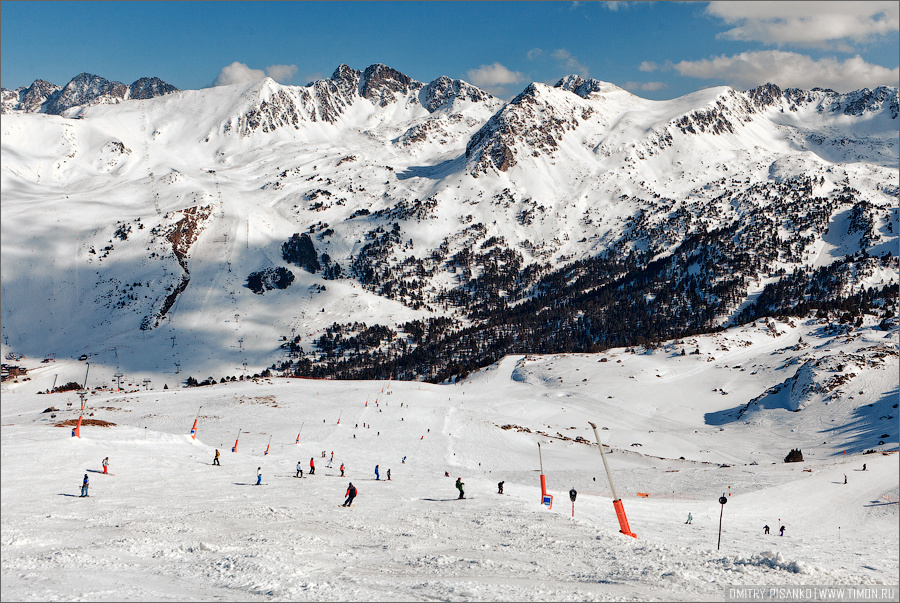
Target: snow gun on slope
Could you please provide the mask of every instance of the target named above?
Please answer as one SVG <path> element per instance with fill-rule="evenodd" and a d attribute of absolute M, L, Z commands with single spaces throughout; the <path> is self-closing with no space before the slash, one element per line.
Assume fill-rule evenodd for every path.
<path fill-rule="evenodd" d="M 613 502 L 620 528 L 620 532 L 626 535 L 637 538 L 635 534 L 631 532 L 621 499 L 617 496 L 611 473 L 609 469 L 605 454 L 603 451 L 596 425 L 592 422 L 588 422 L 594 432 L 605 470 L 609 480 L 613 497 Z"/>

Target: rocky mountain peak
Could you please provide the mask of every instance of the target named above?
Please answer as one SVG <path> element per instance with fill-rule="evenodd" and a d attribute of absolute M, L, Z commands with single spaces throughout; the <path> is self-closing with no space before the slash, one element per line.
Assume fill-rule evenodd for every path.
<path fill-rule="evenodd" d="M 139 100 L 152 98 L 179 91 L 176 87 L 169 84 L 157 77 L 148 78 L 144 76 L 130 85 L 129 89 L 129 99 Z"/>
<path fill-rule="evenodd" d="M 419 90 L 423 85 L 400 72 L 383 64 L 373 64 L 364 71 L 360 79 L 359 90 L 359 95 L 383 107 L 395 101 L 395 93 L 407 93 L 412 90 Z"/>
<path fill-rule="evenodd" d="M 592 93 L 599 92 L 609 92 L 623 90 L 613 84 L 591 78 L 586 80 L 577 75 L 568 75 L 559 80 L 553 87 L 560 88 L 574 93 L 583 98 L 589 98 Z"/>
<path fill-rule="evenodd" d="M 124 83 L 111 81 L 96 75 L 85 73 L 81 73 L 75 77 L 60 90 L 58 95 L 46 104 L 45 113 L 60 115 L 68 109 L 82 105 L 119 102 L 126 99 L 129 91 L 128 87 Z"/>
<path fill-rule="evenodd" d="M 424 86 L 420 94 L 420 103 L 431 113 L 441 109 L 450 109 L 456 99 L 474 102 L 482 102 L 494 99 L 492 95 L 462 80 L 441 76 Z"/>

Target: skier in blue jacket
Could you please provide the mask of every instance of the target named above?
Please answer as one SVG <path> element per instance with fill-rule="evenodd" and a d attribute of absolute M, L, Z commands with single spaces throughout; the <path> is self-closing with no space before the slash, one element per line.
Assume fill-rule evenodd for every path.
<path fill-rule="evenodd" d="M 379 473 L 379 467 L 380 466 L 376 465 L 375 470 L 376 480 L 380 480 Z"/>

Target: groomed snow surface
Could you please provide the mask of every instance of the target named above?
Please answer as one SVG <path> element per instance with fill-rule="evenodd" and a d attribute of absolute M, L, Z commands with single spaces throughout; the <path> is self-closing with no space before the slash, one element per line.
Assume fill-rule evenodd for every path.
<path fill-rule="evenodd" d="M 655 350 L 621 349 L 588 355 L 509 357 L 459 383 L 347 382 L 271 378 L 201 387 L 91 393 L 87 398 L 86 418 L 116 423 L 113 427 L 83 426 L 80 439 L 54 424 L 78 417 L 80 404 L 76 393 L 40 395 L 28 390 L 32 383 L 4 384 L 2 412 L 2 600 L 277 600 L 408 601 L 728 600 L 731 588 L 755 585 L 898 585 L 897 329 L 885 332 L 872 325 L 836 334 L 809 320 L 734 327 L 722 333 L 672 342 Z M 813 359 L 847 358 L 840 395 L 814 397 L 807 386 L 821 376 L 803 363 Z M 587 421 L 596 421 L 635 539 L 620 533 L 598 447 L 574 440 L 595 441 Z M 736 418 L 734 410 L 781 382 L 789 384 L 803 407 L 797 412 L 778 406 L 776 393 Z M 538 442 L 553 507 L 540 505 Z M 341 507 L 349 481 L 360 490 L 353 507 Z M 804 463 L 782 463 L 791 448 L 802 448 Z M 78 497 L 84 473 L 90 477 L 89 498 Z M 457 500 L 456 477 L 465 483 L 466 500 Z M 567 492 L 573 485 L 579 493 L 573 511 Z M 111 475 L 101 474 L 102 458 L 109 457 Z M 721 548 L 716 545 L 723 492 Z M 188 434 L 199 412 L 197 440 Z M 221 467 L 211 466 L 216 448 L 221 452 Z M 308 477 L 309 458 L 315 458 L 316 474 Z M 294 478 L 298 461 L 306 477 Z M 263 485 L 254 486 L 259 466 Z"/>

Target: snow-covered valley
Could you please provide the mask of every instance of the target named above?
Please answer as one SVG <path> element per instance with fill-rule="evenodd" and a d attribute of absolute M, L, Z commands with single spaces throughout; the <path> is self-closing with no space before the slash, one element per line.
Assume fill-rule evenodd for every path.
<path fill-rule="evenodd" d="M 31 380 L 4 384 L 2 412 L 2 588 L 4 600 L 728 600 L 731 589 L 746 587 L 895 587 L 898 575 L 898 330 L 872 323 L 836 329 L 826 321 L 801 319 L 762 322 L 668 343 L 656 348 L 619 348 L 596 354 L 511 356 L 452 385 L 394 381 L 340 381 L 270 378 L 184 389 L 170 383 L 123 384 L 123 391 L 95 390 L 86 397 L 85 418 L 114 426 L 82 425 L 80 439 L 69 434 L 81 407 L 77 393 L 41 394 L 54 373 L 82 373 L 84 362 L 21 360 L 33 368 Z M 609 485 L 588 421 L 596 422 L 635 539 L 619 533 Z M 538 443 L 553 507 L 541 506 Z M 352 508 L 340 508 L 349 481 L 360 490 Z M 782 462 L 793 448 L 802 450 L 803 463 Z M 83 474 L 90 478 L 89 498 L 78 498 Z M 466 500 L 457 500 L 456 477 L 465 483 Z M 111 476 L 101 474 L 102 458 L 109 457 Z M 573 487 L 579 492 L 573 509 L 566 492 Z M 719 511 L 723 512 L 721 546 L 717 550 Z M 222 453 L 221 467 L 211 466 L 216 448 Z M 196 441 L 188 434 L 197 418 Z M 307 474 L 295 479 L 298 462 Z M 259 466 L 263 485 L 254 486 Z"/>

